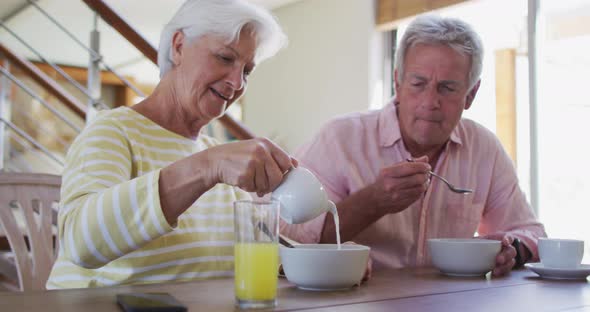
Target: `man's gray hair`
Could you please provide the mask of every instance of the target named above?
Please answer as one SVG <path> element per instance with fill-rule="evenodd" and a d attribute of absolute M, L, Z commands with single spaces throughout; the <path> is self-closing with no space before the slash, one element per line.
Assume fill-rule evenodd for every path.
<path fill-rule="evenodd" d="M 471 60 L 471 67 L 468 75 L 469 89 L 471 89 L 479 79 L 482 71 L 483 55 L 483 45 L 479 36 L 472 28 L 469 24 L 461 20 L 453 18 L 445 18 L 434 15 L 422 15 L 413 20 L 407 28 L 403 36 L 396 54 L 395 65 L 399 79 L 403 79 L 404 62 L 406 53 L 410 47 L 418 43 L 429 44 L 440 44 L 448 46 L 459 52 L 470 56 Z"/>
<path fill-rule="evenodd" d="M 241 30 L 246 26 L 251 27 L 257 42 L 257 49 L 255 57 L 256 64 L 267 58 L 271 57 L 287 44 L 286 36 L 274 16 L 268 10 L 243 0 L 187 0 L 165 26 L 161 34 L 158 52 L 158 64 L 160 71 L 160 79 L 173 67 L 172 56 L 172 42 L 173 34 L 178 30 L 182 30 L 189 42 L 193 42 L 203 35 L 216 35 L 227 39 L 227 43 L 232 42 L 238 38 Z"/>

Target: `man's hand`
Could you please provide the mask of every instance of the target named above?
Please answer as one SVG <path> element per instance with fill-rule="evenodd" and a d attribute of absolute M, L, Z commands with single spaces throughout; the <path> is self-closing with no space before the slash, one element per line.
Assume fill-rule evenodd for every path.
<path fill-rule="evenodd" d="M 372 200 L 381 215 L 400 212 L 404 210 L 417 200 L 427 190 L 429 183 L 429 177 L 428 172 L 431 168 L 428 162 L 428 158 L 424 156 L 414 160 L 416 162 L 401 162 L 386 168 L 381 169 L 380 173 L 375 182 L 370 186 L 372 189 Z"/>
<path fill-rule="evenodd" d="M 496 257 L 496 263 L 492 273 L 493 276 L 502 276 L 508 274 L 512 269 L 516 263 L 515 258 L 517 254 L 516 249 L 512 245 L 514 238 L 510 234 L 504 233 L 495 233 L 481 237 L 483 238 L 502 241 L 502 248 Z"/>
<path fill-rule="evenodd" d="M 427 190 L 429 183 L 429 177 L 428 172 L 430 168 L 427 157 L 421 157 L 412 162 L 402 162 L 382 169 L 375 182 L 352 194 L 338 203 L 337 207 L 340 220 L 340 232 L 342 240 L 352 240 L 360 232 L 387 214 L 400 212 L 406 209 L 419 198 Z M 328 214 L 322 230 L 321 243 L 335 243 L 334 234 L 336 230 L 332 216 Z"/>

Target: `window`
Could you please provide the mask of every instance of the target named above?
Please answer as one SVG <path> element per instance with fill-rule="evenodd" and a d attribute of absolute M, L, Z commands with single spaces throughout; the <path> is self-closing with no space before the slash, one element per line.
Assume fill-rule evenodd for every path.
<path fill-rule="evenodd" d="M 590 205 L 588 198 L 590 187 L 590 168 L 587 163 L 590 158 L 590 101 L 588 97 L 588 76 L 587 71 L 590 66 L 590 2 L 577 0 L 541 0 L 539 10 L 538 74 L 537 109 L 538 118 L 539 216 L 546 227 L 548 235 L 552 237 L 586 239 L 585 257 L 586 263 L 590 260 L 590 229 L 588 225 Z"/>

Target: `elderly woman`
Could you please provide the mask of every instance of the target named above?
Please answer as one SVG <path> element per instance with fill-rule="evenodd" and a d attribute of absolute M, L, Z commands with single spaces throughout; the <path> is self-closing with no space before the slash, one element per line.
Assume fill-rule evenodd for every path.
<path fill-rule="evenodd" d="M 257 139 L 220 145 L 211 138 L 200 133 L 202 127 L 223 114 L 228 106 L 244 93 L 249 76 L 259 62 L 273 55 L 284 45 L 285 36 L 274 18 L 266 11 L 241 0 L 189 0 L 183 5 L 162 32 L 158 60 L 162 79 L 150 97 L 131 108 L 124 107 L 100 113 L 76 140 L 69 150 L 63 178 L 59 216 L 59 255 L 47 283 L 47 288 L 73 288 L 188 280 L 233 275 L 233 223 L 232 202 L 249 198 L 248 192 L 266 194 L 279 184 L 285 171 L 297 163 L 268 139 Z"/>

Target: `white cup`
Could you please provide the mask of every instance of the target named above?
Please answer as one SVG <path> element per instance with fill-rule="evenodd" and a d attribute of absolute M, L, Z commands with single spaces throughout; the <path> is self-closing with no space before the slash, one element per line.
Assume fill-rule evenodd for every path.
<path fill-rule="evenodd" d="M 330 201 L 322 185 L 314 174 L 306 168 L 300 167 L 293 168 L 286 174 L 281 183 L 272 193 L 271 198 L 281 203 L 280 215 L 283 220 L 290 224 L 299 224 L 310 220 L 325 212 L 335 211 L 336 207 L 334 203 Z"/>
<path fill-rule="evenodd" d="M 584 241 L 580 240 L 569 239 L 539 238 L 538 247 L 540 259 L 542 264 L 547 267 L 560 268 L 577 268 L 581 263 L 584 252 Z"/>

